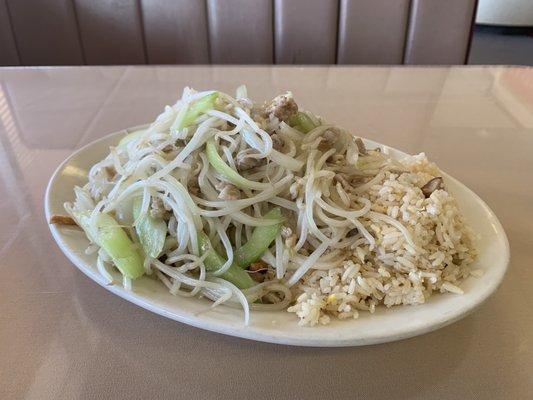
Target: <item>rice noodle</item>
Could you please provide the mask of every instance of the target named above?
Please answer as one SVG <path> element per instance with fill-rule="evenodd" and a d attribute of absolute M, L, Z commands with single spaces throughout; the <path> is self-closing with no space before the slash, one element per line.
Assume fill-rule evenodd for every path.
<path fill-rule="evenodd" d="M 242 307 L 247 325 L 250 310 L 283 310 L 296 300 L 296 311 L 304 322 L 311 311 L 304 312 L 303 305 L 320 308 L 315 324 L 326 308 L 332 314 L 356 316 L 359 309 L 371 310 L 384 299 L 383 293 L 391 289 L 378 280 L 405 273 L 397 287 L 410 287 L 426 280 L 435 286 L 415 294 L 419 300 L 435 289 L 460 293 L 455 277 L 442 285 L 439 265 L 454 265 L 455 259 L 440 250 L 429 254 L 424 243 L 419 241 L 419 227 L 406 223 L 409 214 L 423 209 L 422 200 L 408 207 L 386 207 L 371 201 L 377 190 L 386 199 L 403 190 L 388 179 L 409 170 L 409 166 L 388 156 L 386 149 L 369 150 L 342 128 L 324 123 L 323 119 L 307 111 L 298 112 L 301 123 L 291 126 L 297 107 L 290 92 L 265 105 L 250 101 L 245 85 L 237 89 L 235 98 L 225 93 L 184 88 L 181 98 L 162 112 L 152 124 L 123 138 L 118 146 L 110 148 L 108 155 L 89 169 L 87 185 L 74 188 L 76 201 L 65 205 L 65 209 L 77 221 L 87 217 L 86 233 L 92 243 L 91 251 L 98 250 L 97 269 L 108 283 L 114 282 L 109 269 L 114 260 L 99 246 L 97 221 L 101 212 L 115 217 L 141 254 L 144 273 L 160 280 L 171 294 L 184 297 L 204 296 L 213 301 L 213 307 L 223 304 Z M 246 265 L 253 278 L 263 282 L 249 280 L 243 291 L 227 280 L 229 271 L 244 262 L 238 250 L 252 239 L 260 242 L 263 237 L 275 238 L 262 249 L 258 271 Z M 160 254 L 151 258 L 139 236 L 139 224 L 152 220 L 163 222 L 167 229 Z M 317 287 L 319 278 L 331 283 L 331 290 L 343 290 L 342 296 L 359 299 L 356 304 L 346 302 L 331 311 L 328 301 L 315 302 L 310 294 Z M 452 246 L 462 235 L 440 221 L 435 228 L 435 237 L 446 246 Z M 218 257 L 207 258 L 207 251 L 198 247 L 204 232 Z M 281 217 L 273 220 L 264 217 L 274 206 L 280 209 Z M 135 198 L 140 198 L 139 216 L 133 218 L 132 205 Z M 378 269 L 368 264 L 369 254 L 380 262 Z M 132 281 L 124 276 L 123 287 L 132 291 Z M 339 279 L 333 275 L 338 268 L 346 268 Z M 420 186 L 424 183 L 412 180 L 411 184 Z M 428 257 L 417 264 L 416 257 Z M 411 162 L 421 162 L 417 155 Z"/>
<path fill-rule="evenodd" d="M 292 286 L 297 283 L 302 276 L 308 271 L 319 258 L 327 249 L 329 245 L 329 241 L 323 243 L 307 258 L 305 260 L 286 282 L 286 284 L 288 287 Z"/>

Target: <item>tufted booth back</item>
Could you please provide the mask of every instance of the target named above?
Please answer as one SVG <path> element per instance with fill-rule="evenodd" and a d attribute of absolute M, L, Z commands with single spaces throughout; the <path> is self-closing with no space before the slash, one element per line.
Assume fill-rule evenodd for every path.
<path fill-rule="evenodd" d="M 477 0 L 0 0 L 0 65 L 196 64 L 216 63 L 255 64 L 464 64 L 467 56 Z"/>

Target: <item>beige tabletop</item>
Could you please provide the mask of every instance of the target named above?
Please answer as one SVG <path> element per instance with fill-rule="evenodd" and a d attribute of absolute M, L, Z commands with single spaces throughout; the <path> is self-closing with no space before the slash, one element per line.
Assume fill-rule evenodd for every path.
<path fill-rule="evenodd" d="M 533 188 L 533 69 L 517 68 L 189 67 L 78 67 L 70 68 L 0 68 L 0 348 L 0 399 L 159 399 L 164 398 L 193 399 L 371 398 L 382 399 L 527 399 L 533 394 Z M 151 121 L 161 109 L 179 96 L 183 86 L 230 91 L 245 82 L 252 97 L 260 101 L 290 88 L 301 105 L 365 136 L 412 153 L 422 151 L 481 196 L 497 214 L 508 234 L 512 259 L 507 276 L 498 291 L 472 315 L 436 332 L 390 344 L 349 348 L 298 348 L 255 342 L 204 331 L 155 315 L 113 295 L 87 278 L 64 257 L 52 239 L 43 215 L 43 196 L 48 179 L 59 163 L 77 148 L 107 133 Z"/>

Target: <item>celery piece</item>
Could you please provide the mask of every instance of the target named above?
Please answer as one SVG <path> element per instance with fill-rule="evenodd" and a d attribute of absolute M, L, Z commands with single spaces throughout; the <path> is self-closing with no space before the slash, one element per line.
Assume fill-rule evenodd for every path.
<path fill-rule="evenodd" d="M 119 225 L 115 219 L 106 213 L 98 213 L 95 217 L 95 224 L 90 224 L 91 212 L 81 212 L 74 215 L 78 223 L 84 230 L 89 238 L 98 245 L 105 250 L 121 273 L 125 276 L 132 279 L 136 279 L 144 274 L 143 262 L 135 244 L 130 239 L 126 233 Z"/>
<path fill-rule="evenodd" d="M 126 145 L 132 141 L 135 140 L 144 134 L 146 132 L 145 128 L 140 130 L 134 131 L 128 134 L 121 139 L 118 144 L 118 147 L 122 147 Z"/>
<path fill-rule="evenodd" d="M 238 173 L 225 163 L 218 153 L 216 147 L 214 140 L 211 139 L 206 142 L 206 155 L 209 162 L 215 170 L 224 176 L 225 178 L 236 186 L 243 189 L 264 189 L 266 185 L 265 184 L 249 180 L 245 178 Z"/>
<path fill-rule="evenodd" d="M 195 102 L 190 106 L 181 123 L 178 127 L 178 131 L 192 124 L 200 115 L 213 108 L 216 100 L 220 94 L 218 92 L 214 92 L 201 98 Z"/>
<path fill-rule="evenodd" d="M 304 132 L 304 128 L 300 125 L 298 124 L 291 127 L 301 132 L 306 133 L 308 132 Z"/>
<path fill-rule="evenodd" d="M 260 259 L 263 254 L 269 247 L 281 230 L 281 222 L 275 225 L 259 226 L 254 229 L 250 238 L 243 246 L 236 250 L 234 255 L 235 263 L 242 268 L 247 268 L 252 263 Z M 273 208 L 263 217 L 267 219 L 281 219 L 282 217 L 281 210 L 278 208 Z"/>
<path fill-rule="evenodd" d="M 166 224 L 163 220 L 154 218 L 148 213 L 139 220 L 142 203 L 142 197 L 136 197 L 133 202 L 133 217 L 136 222 L 135 229 L 140 241 L 145 254 L 152 258 L 158 258 L 164 246 L 167 230 Z"/>
<path fill-rule="evenodd" d="M 298 113 L 292 116 L 289 120 L 289 125 L 294 128 L 304 133 L 307 133 L 316 127 L 311 118 L 302 112 L 298 112 Z"/>
<path fill-rule="evenodd" d="M 205 233 L 202 232 L 198 234 L 198 239 L 200 255 L 205 255 L 204 264 L 208 271 L 215 271 L 221 267 L 226 261 L 226 260 L 215 251 L 212 246 L 209 239 Z M 234 284 L 239 288 L 244 289 L 248 288 L 256 284 L 247 272 L 243 270 L 233 263 L 228 270 L 221 275 L 222 278 Z"/>

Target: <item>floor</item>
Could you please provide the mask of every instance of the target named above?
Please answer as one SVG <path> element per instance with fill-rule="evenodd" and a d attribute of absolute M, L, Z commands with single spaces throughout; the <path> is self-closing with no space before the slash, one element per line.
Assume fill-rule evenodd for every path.
<path fill-rule="evenodd" d="M 533 27 L 528 28 L 481 26 L 479 25 L 475 27 L 468 64 L 499 64 L 528 65 L 533 66 Z"/>

